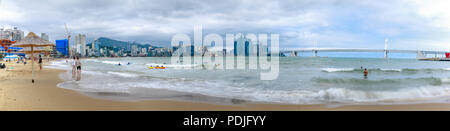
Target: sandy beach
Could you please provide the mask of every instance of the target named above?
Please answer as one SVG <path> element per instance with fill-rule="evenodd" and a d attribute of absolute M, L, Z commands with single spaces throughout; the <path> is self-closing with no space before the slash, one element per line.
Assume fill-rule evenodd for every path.
<path fill-rule="evenodd" d="M 24 65 L 22 64 L 7 63 L 8 69 L 4 69 L 0 70 L 0 110 L 7 111 L 420 111 L 424 110 L 437 111 L 441 111 L 450 110 L 450 104 L 419 104 L 397 105 L 360 105 L 350 106 L 330 107 L 326 105 L 292 105 L 249 103 L 234 105 L 220 105 L 204 103 L 180 101 L 158 100 L 151 100 L 132 102 L 117 101 L 100 99 L 90 97 L 75 91 L 59 88 L 55 85 L 62 82 L 58 75 L 65 70 L 47 69 L 40 70 L 36 63 L 35 68 L 35 84 L 31 84 L 31 64 Z"/>

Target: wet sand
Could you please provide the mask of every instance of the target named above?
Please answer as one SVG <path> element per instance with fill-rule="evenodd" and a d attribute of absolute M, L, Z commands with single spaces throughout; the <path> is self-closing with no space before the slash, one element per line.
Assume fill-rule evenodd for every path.
<path fill-rule="evenodd" d="M 421 111 L 425 110 L 434 111 L 450 111 L 450 104 L 415 104 L 393 105 L 360 105 L 348 106 L 332 107 L 325 105 L 293 105 L 275 104 L 248 102 L 232 105 L 213 104 L 207 103 L 183 101 L 171 100 L 154 100 L 132 101 L 121 101 L 101 99 L 95 97 L 91 97 L 87 94 L 56 87 L 58 83 L 64 82 L 59 78 L 59 74 L 65 72 L 64 70 L 48 69 L 39 70 L 39 67 L 35 63 L 35 77 L 36 83 L 31 84 L 31 63 L 26 65 L 20 64 L 7 63 L 8 70 L 0 69 L 0 110 L 13 111 Z"/>

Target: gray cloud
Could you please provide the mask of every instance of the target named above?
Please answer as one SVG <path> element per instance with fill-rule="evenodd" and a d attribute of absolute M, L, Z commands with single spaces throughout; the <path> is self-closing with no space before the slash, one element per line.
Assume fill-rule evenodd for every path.
<path fill-rule="evenodd" d="M 417 13 L 418 6 L 411 1 L 405 0 L 382 0 L 378 1 L 368 0 L 247 0 L 226 0 L 222 1 L 212 0 L 63 0 L 3 0 L 0 15 L 4 14 L 0 21 L 0 26 L 18 26 L 29 31 L 50 33 L 52 39 L 61 39 L 65 37 L 64 22 L 69 25 L 72 34 L 82 33 L 87 35 L 90 40 L 102 36 L 127 41 L 135 40 L 142 43 L 147 43 L 151 42 L 158 45 L 168 45 L 172 36 L 177 33 L 192 33 L 194 25 L 203 25 L 205 33 L 216 33 L 220 34 L 241 32 L 248 33 L 281 33 L 281 45 L 288 47 L 310 47 L 315 39 L 322 42 L 322 46 L 331 47 L 364 47 L 379 48 L 386 37 L 397 39 L 403 43 L 411 43 L 408 39 L 413 38 L 417 40 L 434 39 L 435 34 L 449 33 L 447 29 L 440 29 L 429 24 L 431 20 Z M 423 46 L 419 43 L 415 46 Z M 448 40 L 439 40 L 443 42 Z"/>

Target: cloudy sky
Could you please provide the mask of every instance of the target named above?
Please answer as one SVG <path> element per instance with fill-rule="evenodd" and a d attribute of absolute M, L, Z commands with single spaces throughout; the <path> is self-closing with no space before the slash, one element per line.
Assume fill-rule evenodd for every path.
<path fill-rule="evenodd" d="M 215 33 L 219 34 L 234 33 L 275 33 L 280 34 L 280 43 L 282 47 L 291 48 L 304 48 L 313 47 L 313 41 L 319 41 L 319 47 L 326 48 L 384 48 L 384 38 L 391 39 L 390 48 L 401 49 L 415 49 L 450 50 L 450 1 L 446 0 L 277 0 L 159 0 L 0 0 L 0 27 L 11 27 L 16 26 L 26 31 L 41 32 L 49 33 L 52 40 L 65 38 L 64 22 L 68 24 L 72 35 L 80 33 L 87 34 L 89 42 L 100 36 L 126 41 L 134 41 L 168 46 L 173 35 L 179 33 L 185 33 L 192 34 L 195 25 L 202 25 L 205 33 Z"/>

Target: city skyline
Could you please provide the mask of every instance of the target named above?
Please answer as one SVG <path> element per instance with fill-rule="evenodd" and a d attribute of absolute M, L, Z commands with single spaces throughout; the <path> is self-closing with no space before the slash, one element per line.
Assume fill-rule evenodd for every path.
<path fill-rule="evenodd" d="M 75 34 L 87 34 L 88 43 L 99 37 L 107 37 L 125 41 L 136 41 L 140 43 L 148 43 L 158 46 L 168 47 L 172 36 L 178 33 L 191 33 L 194 25 L 203 25 L 206 33 L 216 33 L 222 35 L 226 33 L 280 33 L 280 47 L 314 47 L 314 41 L 319 41 L 319 47 L 332 48 L 383 48 L 385 37 L 391 40 L 391 48 L 400 49 L 426 49 L 430 50 L 450 48 L 448 35 L 450 35 L 450 12 L 442 5 L 447 5 L 448 1 L 441 0 L 429 2 L 425 1 L 400 0 L 390 1 L 354 1 L 346 0 L 342 1 L 330 0 L 280 1 L 266 0 L 258 2 L 254 1 L 237 1 L 215 2 L 198 0 L 194 1 L 182 1 L 174 0 L 165 2 L 159 1 L 139 1 L 135 0 L 123 1 L 51 1 L 47 1 L 44 6 L 41 2 L 30 4 L 21 4 L 30 1 L 16 0 L 3 0 L 1 6 L 0 27 L 10 27 L 19 26 L 26 32 L 35 30 L 48 33 L 52 40 L 65 38 L 64 23 L 68 23 L 70 30 Z M 42 5 L 29 7 L 27 5 Z"/>

